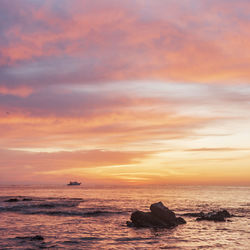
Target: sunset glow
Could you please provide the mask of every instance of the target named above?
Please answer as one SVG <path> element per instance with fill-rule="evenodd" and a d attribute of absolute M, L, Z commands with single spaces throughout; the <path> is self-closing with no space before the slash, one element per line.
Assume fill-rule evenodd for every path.
<path fill-rule="evenodd" d="M 166 185 L 170 184 L 193 185 L 250 185 L 250 0 L 204 0 L 200 1 L 192 0 L 179 1 L 171 0 L 100 0 L 1 0 L 0 15 L 0 133 L 0 184 L 64 184 L 71 180 L 77 180 L 87 185 Z"/>

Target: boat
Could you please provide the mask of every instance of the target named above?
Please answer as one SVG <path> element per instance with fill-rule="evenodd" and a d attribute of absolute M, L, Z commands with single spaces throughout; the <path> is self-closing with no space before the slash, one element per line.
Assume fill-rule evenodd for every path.
<path fill-rule="evenodd" d="M 74 186 L 81 185 L 81 183 L 76 181 L 71 181 L 66 185 L 70 186 Z"/>

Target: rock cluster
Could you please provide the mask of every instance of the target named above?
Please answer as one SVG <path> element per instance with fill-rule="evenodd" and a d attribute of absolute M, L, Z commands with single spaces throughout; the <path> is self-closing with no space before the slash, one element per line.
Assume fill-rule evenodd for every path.
<path fill-rule="evenodd" d="M 217 211 L 217 212 L 215 211 L 204 214 L 201 216 L 195 219 L 198 221 L 204 220 L 213 221 L 226 221 L 225 218 L 229 218 L 231 217 L 230 213 L 226 210 L 221 210 L 223 211 Z"/>
<path fill-rule="evenodd" d="M 176 217 L 175 213 L 166 207 L 164 206 L 162 202 L 158 202 L 151 205 L 150 208 L 151 212 L 148 212 L 136 211 L 131 214 L 131 221 L 128 221 L 127 224 L 128 226 L 139 227 L 152 227 L 167 228 L 171 228 L 176 226 L 180 224 L 185 224 L 186 222 L 183 218 L 179 217 Z"/>
<path fill-rule="evenodd" d="M 185 216 L 197 217 L 196 220 L 199 221 L 203 220 L 214 221 L 226 221 L 226 218 L 229 218 L 233 216 L 226 210 L 222 210 L 218 211 L 214 211 L 206 213 L 202 212 L 198 213 L 187 213 L 182 215 Z"/>

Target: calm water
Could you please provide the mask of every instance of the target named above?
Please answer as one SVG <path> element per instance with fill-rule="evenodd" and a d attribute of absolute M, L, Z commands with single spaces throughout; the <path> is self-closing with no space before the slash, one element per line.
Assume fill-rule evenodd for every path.
<path fill-rule="evenodd" d="M 41 248 L 50 249 L 203 249 L 250 249 L 250 187 L 180 187 L 119 189 L 115 188 L 86 188 L 82 186 L 78 187 L 19 187 L 0 187 L 0 249 L 37 249 Z M 161 201 L 178 215 L 187 212 L 208 211 L 223 208 L 236 215 L 240 215 L 245 217 L 233 217 L 231 222 L 212 222 L 204 221 L 196 222 L 194 218 L 185 217 L 187 224 L 178 226 L 174 229 L 136 229 L 127 227 L 126 222 L 130 217 L 131 212 L 137 209 L 148 211 L 151 203 Z M 32 241 L 27 238 L 15 238 L 20 237 L 42 235 L 45 241 Z M 16 197 L 21 201 L 16 202 L 4 202 L 5 200 Z M 32 200 L 22 202 L 23 198 L 31 198 Z"/>

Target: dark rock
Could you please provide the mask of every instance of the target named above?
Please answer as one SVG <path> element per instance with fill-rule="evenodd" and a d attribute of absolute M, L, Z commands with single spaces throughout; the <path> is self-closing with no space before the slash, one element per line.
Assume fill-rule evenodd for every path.
<path fill-rule="evenodd" d="M 186 224 L 186 221 L 181 217 L 177 217 L 176 220 L 178 224 Z"/>
<path fill-rule="evenodd" d="M 229 218 L 235 215 L 231 215 L 227 210 L 221 210 L 219 211 L 214 211 L 207 213 L 202 212 L 196 213 L 189 213 L 181 214 L 184 216 L 197 217 L 196 220 L 199 221 L 203 220 L 214 221 L 225 221 L 225 218 Z"/>
<path fill-rule="evenodd" d="M 22 237 L 20 236 L 16 237 L 16 239 L 24 240 L 37 241 L 43 241 L 44 239 L 41 235 L 38 235 L 34 236 L 30 236 L 32 237 L 28 236 L 24 236 Z"/>
<path fill-rule="evenodd" d="M 232 215 L 226 210 L 221 210 L 223 211 L 218 211 L 217 214 L 219 214 L 225 217 L 226 218 L 230 218 Z"/>
<path fill-rule="evenodd" d="M 16 202 L 20 201 L 16 198 L 11 198 L 7 200 L 4 201 L 7 202 Z"/>
<path fill-rule="evenodd" d="M 166 223 L 169 227 L 174 226 L 175 226 L 177 222 L 176 219 L 175 213 L 164 206 L 162 202 L 157 202 L 159 203 L 155 203 L 150 206 L 151 213 L 156 217 L 160 219 L 162 221 Z"/>
<path fill-rule="evenodd" d="M 215 211 L 204 214 L 196 219 L 198 221 L 206 220 L 211 221 L 222 221 L 222 222 L 226 221 L 225 218 L 229 218 L 232 217 L 228 211 L 227 210 L 223 210 L 221 211 L 217 211 L 217 212 Z"/>
<path fill-rule="evenodd" d="M 131 220 L 134 226 L 137 227 L 167 227 L 169 226 L 158 218 L 156 217 L 150 212 L 135 211 L 131 216 Z"/>
<path fill-rule="evenodd" d="M 170 210 L 161 203 L 163 202 L 157 202 L 159 203 L 152 204 L 150 207 L 151 212 L 148 212 L 136 211 L 131 214 L 131 222 L 127 221 L 127 226 L 132 227 L 130 226 L 139 227 L 152 227 L 165 228 L 169 228 L 182 224 L 186 223 L 184 219 L 180 217 L 176 219 L 176 216 L 174 212 Z"/>
<path fill-rule="evenodd" d="M 32 201 L 32 199 L 30 198 L 23 198 L 22 201 Z"/>
<path fill-rule="evenodd" d="M 33 241 L 41 241 L 45 239 L 40 235 L 37 235 L 33 237 L 32 236 L 30 240 Z"/>

